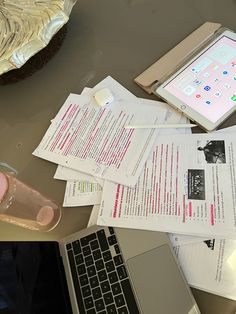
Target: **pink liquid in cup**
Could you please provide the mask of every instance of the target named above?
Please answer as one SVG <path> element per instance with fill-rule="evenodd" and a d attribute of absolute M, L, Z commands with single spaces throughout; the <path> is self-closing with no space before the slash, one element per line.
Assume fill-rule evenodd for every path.
<path fill-rule="evenodd" d="M 20 181 L 16 178 L 12 176 L 0 172 L 0 220 L 16 224 L 23 227 L 34 230 L 48 231 L 54 228 L 59 223 L 61 216 L 61 209 L 57 204 L 29 186 Z"/>

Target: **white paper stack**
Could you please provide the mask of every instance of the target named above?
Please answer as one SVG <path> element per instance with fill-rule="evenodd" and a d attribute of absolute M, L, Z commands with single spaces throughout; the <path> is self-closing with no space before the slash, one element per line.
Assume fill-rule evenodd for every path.
<path fill-rule="evenodd" d="M 169 237 L 189 284 L 195 287 L 236 300 L 236 192 L 235 162 L 236 146 L 234 139 L 236 128 L 209 134 L 191 134 L 190 129 L 167 129 L 163 130 L 143 129 L 124 129 L 126 124 L 170 124 L 187 123 L 187 119 L 164 103 L 156 101 L 137 98 L 112 78 L 108 77 L 93 88 L 85 88 L 81 95 L 70 94 L 49 127 L 38 147 L 34 150 L 34 155 L 59 164 L 54 178 L 67 181 L 64 200 L 64 207 L 76 206 L 95 205 L 92 212 L 90 224 L 94 224 L 168 232 Z M 104 107 L 99 107 L 93 98 L 94 94 L 102 88 L 109 88 L 114 98 L 113 102 Z"/>

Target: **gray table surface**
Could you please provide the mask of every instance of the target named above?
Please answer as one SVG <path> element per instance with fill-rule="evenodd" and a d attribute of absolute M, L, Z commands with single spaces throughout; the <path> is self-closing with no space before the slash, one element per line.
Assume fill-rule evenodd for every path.
<path fill-rule="evenodd" d="M 80 93 L 85 86 L 92 87 L 109 74 L 137 96 L 156 99 L 146 93 L 134 83 L 133 79 L 145 69 L 199 26 L 206 21 L 216 22 L 236 31 L 236 0 L 197 0 L 164 0 L 79 0 L 73 9 L 68 26 L 68 32 L 62 46 L 55 56 L 40 70 L 30 77 L 17 83 L 0 87 L 0 161 L 4 161 L 18 170 L 20 179 L 53 198 L 61 204 L 64 196 L 65 182 L 52 179 L 57 165 L 33 156 L 32 152 L 38 145 L 49 125 L 50 121 L 56 114 L 70 92 Z M 0 221 L 0 241 L 7 240 L 57 240 L 68 234 L 86 227 L 92 207 L 78 207 L 76 208 L 64 208 L 63 217 L 57 228 L 49 233 L 32 232 Z M 232 301 L 194 289 L 192 290 L 202 312 L 208 314 L 221 314 L 236 313 L 236 302 Z M 233 125 L 236 121 L 236 113 L 224 123 L 222 127 Z M 201 132 L 199 128 L 195 131 Z"/>

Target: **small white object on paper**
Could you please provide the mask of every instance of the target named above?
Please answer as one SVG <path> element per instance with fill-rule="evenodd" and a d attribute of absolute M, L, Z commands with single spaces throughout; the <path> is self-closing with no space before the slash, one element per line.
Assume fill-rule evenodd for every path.
<path fill-rule="evenodd" d="M 175 135 L 169 136 L 159 135 L 149 158 L 135 188 L 131 188 L 122 185 L 105 182 L 104 186 L 100 212 L 98 220 L 98 225 L 104 225 L 169 232 L 206 237 L 229 238 L 236 239 L 236 226 L 235 163 L 234 158 L 236 151 L 235 137 L 233 133 L 213 133 L 211 134 Z M 205 153 L 197 147 L 206 146 Z"/>
<path fill-rule="evenodd" d="M 94 183 L 78 181 L 67 181 L 64 199 L 63 205 L 64 207 L 83 206 L 98 204 L 100 204 L 101 200 L 102 192 L 102 188 L 99 183 Z"/>
<path fill-rule="evenodd" d="M 231 299 L 236 300 L 236 240 L 212 239 L 204 242 L 174 247 L 175 252 L 186 279 L 189 285 L 196 288 Z"/>
<path fill-rule="evenodd" d="M 94 95 L 94 97 L 98 105 L 102 107 L 111 104 L 114 100 L 114 98 L 112 92 L 107 88 L 102 88 L 101 90 L 97 91 Z"/>

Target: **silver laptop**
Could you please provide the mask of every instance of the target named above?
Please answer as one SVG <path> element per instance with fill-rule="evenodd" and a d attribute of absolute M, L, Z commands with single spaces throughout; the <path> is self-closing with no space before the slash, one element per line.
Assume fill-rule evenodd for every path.
<path fill-rule="evenodd" d="M 149 314 L 194 314 L 200 312 L 173 253 L 168 237 L 165 233 L 119 228 L 93 226 L 78 232 L 58 242 L 66 277 L 73 314 L 82 313 L 90 314 L 95 313 L 103 314 L 105 313 L 132 314 L 140 313 Z"/>

